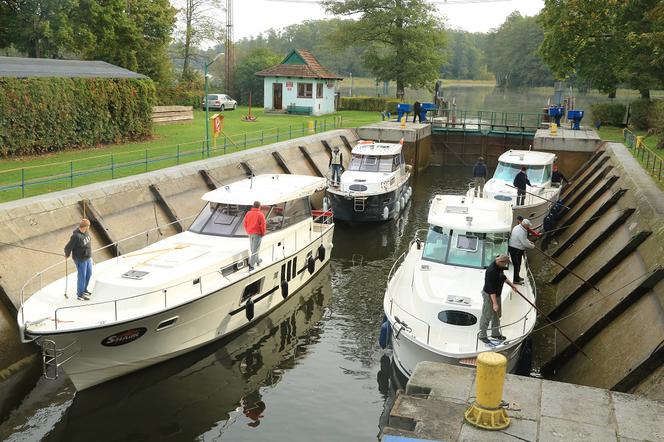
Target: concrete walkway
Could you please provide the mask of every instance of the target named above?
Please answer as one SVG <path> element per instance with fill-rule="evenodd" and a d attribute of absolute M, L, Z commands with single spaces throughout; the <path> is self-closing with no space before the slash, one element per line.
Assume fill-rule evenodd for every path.
<path fill-rule="evenodd" d="M 462 414 L 475 397 L 475 369 L 423 361 L 417 367 L 404 393 L 399 394 L 390 413 L 388 424 L 383 430 L 383 435 L 389 435 L 445 441 L 664 441 L 664 403 L 648 400 L 632 395 L 593 388 L 507 374 L 502 400 L 509 403 L 508 413 L 512 423 L 507 429 L 496 432 L 485 431 L 472 426 L 464 421 Z"/>

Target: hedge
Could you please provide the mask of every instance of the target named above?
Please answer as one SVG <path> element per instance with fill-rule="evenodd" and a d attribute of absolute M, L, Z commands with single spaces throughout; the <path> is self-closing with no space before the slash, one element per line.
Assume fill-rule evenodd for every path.
<path fill-rule="evenodd" d="M 203 94 L 201 88 L 193 89 L 184 84 L 172 87 L 157 87 L 157 105 L 172 105 L 191 106 L 195 109 L 202 109 L 202 104 Z"/>
<path fill-rule="evenodd" d="M 597 103 L 591 105 L 591 111 L 594 121 L 600 120 L 603 125 L 607 125 L 619 127 L 623 125 L 623 121 L 626 110 L 626 106 L 618 103 Z"/>
<path fill-rule="evenodd" d="M 630 124 L 634 129 L 641 130 L 646 130 L 650 128 L 650 123 L 651 101 L 647 99 L 640 99 L 633 101 L 630 105 Z"/>
<path fill-rule="evenodd" d="M 401 102 L 397 99 L 393 99 L 384 97 L 371 97 L 359 96 L 357 97 L 341 97 L 341 109 L 346 110 L 373 111 L 381 111 L 386 110 L 392 113 L 396 113 L 396 106 Z"/>
<path fill-rule="evenodd" d="M 76 147 L 91 147 L 100 144 L 115 143 L 148 138 L 152 133 L 152 110 L 155 100 L 155 89 L 151 79 L 65 78 L 0 78 L 0 156 L 36 154 Z"/>

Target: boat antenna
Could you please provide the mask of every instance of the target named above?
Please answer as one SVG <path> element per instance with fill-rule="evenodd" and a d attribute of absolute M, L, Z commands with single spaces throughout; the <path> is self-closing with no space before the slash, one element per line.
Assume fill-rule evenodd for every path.
<path fill-rule="evenodd" d="M 513 286 L 513 291 L 519 295 L 532 307 L 552 325 L 556 330 L 560 332 L 562 336 L 566 338 L 578 351 L 591 361 L 593 361 L 587 353 L 573 340 L 564 332 L 563 332 L 561 328 L 557 326 L 553 320 L 552 320 L 540 309 L 523 294 L 519 290 Z"/>

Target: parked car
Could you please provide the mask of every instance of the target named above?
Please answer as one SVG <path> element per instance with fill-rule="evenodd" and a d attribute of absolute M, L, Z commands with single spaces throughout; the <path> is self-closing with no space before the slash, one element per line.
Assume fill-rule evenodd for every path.
<path fill-rule="evenodd" d="M 237 105 L 237 101 L 233 99 L 229 96 L 225 94 L 209 94 L 207 95 L 209 102 L 209 110 L 232 110 L 236 109 Z M 205 109 L 206 102 L 205 97 L 202 101 L 202 108 Z"/>

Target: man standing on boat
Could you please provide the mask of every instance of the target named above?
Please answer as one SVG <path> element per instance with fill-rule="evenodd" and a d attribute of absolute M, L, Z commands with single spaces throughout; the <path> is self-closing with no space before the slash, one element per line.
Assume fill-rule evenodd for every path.
<path fill-rule="evenodd" d="M 479 190 L 479 197 L 482 198 L 483 194 L 483 190 L 488 174 L 487 168 L 484 162 L 483 157 L 479 157 L 475 165 L 473 170 L 474 188 L 474 196 L 477 197 L 478 195 L 478 188 Z"/>
<path fill-rule="evenodd" d="M 496 340 L 503 341 L 507 338 L 500 333 L 501 299 L 503 284 L 506 283 L 514 289 L 516 289 L 514 285 L 503 273 L 508 266 L 509 258 L 506 254 L 501 254 L 496 257 L 486 270 L 485 275 L 485 281 L 482 291 L 483 301 L 483 305 L 480 322 L 479 340 L 487 344 L 493 344 L 487 335 L 487 331 L 491 323 L 491 337 Z"/>
<path fill-rule="evenodd" d="M 261 210 L 261 204 L 259 201 L 255 201 L 250 211 L 246 214 L 243 222 L 244 228 L 249 237 L 250 243 L 250 255 L 248 261 L 249 267 L 249 271 L 252 271 L 256 265 L 259 265 L 261 261 L 258 255 L 262 238 L 266 232 L 266 221 L 265 216 Z"/>
<path fill-rule="evenodd" d="M 553 170 L 551 178 L 551 181 L 553 185 L 561 186 L 564 181 L 565 184 L 569 184 L 569 180 L 558 170 L 558 167 L 555 163 L 553 166 Z"/>
<path fill-rule="evenodd" d="M 343 157 L 337 145 L 333 149 L 329 164 L 331 172 L 331 179 L 333 186 L 338 186 L 340 182 L 341 172 L 343 161 Z"/>
<path fill-rule="evenodd" d="M 90 221 L 84 217 L 79 223 L 79 227 L 74 230 L 70 239 L 63 251 L 67 259 L 71 255 L 75 263 L 77 271 L 77 299 L 81 301 L 90 299 L 91 294 L 88 290 L 88 286 L 92 272 L 92 258 L 91 239 L 89 233 Z"/>
<path fill-rule="evenodd" d="M 519 173 L 515 177 L 513 182 L 513 186 L 517 188 L 517 198 L 516 205 L 524 205 L 526 193 L 526 185 L 532 186 L 529 180 L 526 172 L 527 170 L 526 166 L 522 166 Z"/>
<path fill-rule="evenodd" d="M 532 249 L 536 246 L 528 238 L 529 229 L 533 226 L 528 219 L 524 219 L 512 229 L 508 245 L 508 249 L 514 268 L 514 275 L 513 280 L 515 284 L 523 284 L 524 280 L 520 276 L 521 263 L 525 249 Z"/>

